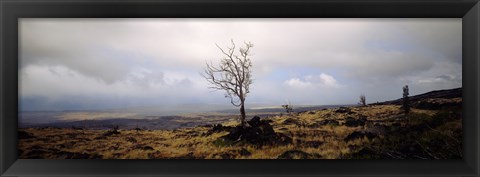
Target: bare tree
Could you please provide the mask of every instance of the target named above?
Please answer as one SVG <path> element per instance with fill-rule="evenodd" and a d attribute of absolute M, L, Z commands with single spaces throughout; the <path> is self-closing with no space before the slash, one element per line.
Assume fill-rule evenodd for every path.
<path fill-rule="evenodd" d="M 362 94 L 362 96 L 361 94 L 359 98 L 360 100 L 358 104 L 360 104 L 362 106 L 366 106 L 366 98 L 364 94 Z"/>
<path fill-rule="evenodd" d="M 293 111 L 293 107 L 291 103 L 290 102 L 289 100 L 287 104 L 287 100 L 284 105 L 281 106 L 285 109 L 286 113 L 292 113 Z"/>
<path fill-rule="evenodd" d="M 282 107 L 287 111 L 285 112 L 289 113 L 293 112 L 293 107 L 291 105 L 287 104 L 286 105 L 282 105 Z"/>
<path fill-rule="evenodd" d="M 250 58 L 250 50 L 254 45 L 250 42 L 245 42 L 245 47 L 240 47 L 238 51 L 239 55 L 236 55 L 235 52 L 236 46 L 233 40 L 231 40 L 232 45 L 224 49 L 220 47 L 216 44 L 217 48 L 221 51 L 224 56 L 221 60 L 219 66 L 214 66 L 210 63 L 211 64 L 206 63 L 206 67 L 203 76 L 209 83 L 214 85 L 208 88 L 219 90 L 226 90 L 225 97 L 230 98 L 231 104 L 237 107 L 240 107 L 240 111 L 241 115 L 240 120 L 241 125 L 245 127 L 246 123 L 245 120 L 246 116 L 244 103 L 248 93 L 250 92 L 249 87 L 252 82 L 251 74 L 252 70 L 252 64 Z"/>

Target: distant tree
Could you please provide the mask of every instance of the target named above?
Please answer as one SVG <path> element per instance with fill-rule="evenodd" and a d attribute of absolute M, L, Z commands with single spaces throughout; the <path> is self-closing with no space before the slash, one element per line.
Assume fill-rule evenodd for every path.
<path fill-rule="evenodd" d="M 225 97 L 230 98 L 231 104 L 237 107 L 240 107 L 240 124 L 245 127 L 246 123 L 245 118 L 246 118 L 245 107 L 245 101 L 248 93 L 250 92 L 249 87 L 251 85 L 252 81 L 251 75 L 252 71 L 252 63 L 250 57 L 250 50 L 253 46 L 251 42 L 245 43 L 245 47 L 240 47 L 238 51 L 239 55 L 234 54 L 236 49 L 235 43 L 231 39 L 232 46 L 226 48 L 229 50 L 225 50 L 217 45 L 216 44 L 217 48 L 221 51 L 224 56 L 221 60 L 219 66 L 214 66 L 211 64 L 206 63 L 206 68 L 202 75 L 209 83 L 214 85 L 208 88 L 219 90 L 226 90 Z"/>
<path fill-rule="evenodd" d="M 405 115 L 409 113 L 411 108 L 410 102 L 409 99 L 409 89 L 408 85 L 407 85 L 403 87 L 403 91 L 402 106 L 401 108 L 404 110 Z"/>
<path fill-rule="evenodd" d="M 360 104 L 362 106 L 366 106 L 366 98 L 364 94 L 362 94 L 362 96 L 361 94 L 359 98 L 360 100 L 358 104 Z"/>
<path fill-rule="evenodd" d="M 287 104 L 286 105 L 282 105 L 282 107 L 287 111 L 285 112 L 289 113 L 293 112 L 293 107 L 291 105 Z"/>

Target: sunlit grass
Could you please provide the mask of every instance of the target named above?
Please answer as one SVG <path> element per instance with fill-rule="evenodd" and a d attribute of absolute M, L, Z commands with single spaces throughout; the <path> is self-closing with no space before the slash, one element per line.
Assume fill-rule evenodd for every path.
<path fill-rule="evenodd" d="M 458 131 L 462 129 L 461 119 L 455 120 L 448 119 L 448 115 L 440 114 L 438 110 L 429 110 L 413 109 L 409 116 L 404 116 L 398 105 L 375 105 L 364 107 L 351 107 L 351 113 L 339 113 L 334 109 L 317 110 L 300 113 L 285 114 L 264 118 L 272 121 L 271 125 L 277 133 L 282 133 L 292 138 L 293 142 L 287 145 L 271 145 L 259 147 L 247 144 L 226 144 L 218 143 L 217 139 L 229 133 L 225 131 L 206 135 L 208 127 L 183 128 L 174 130 L 119 130 L 120 134 L 105 136 L 104 133 L 108 130 L 82 130 L 47 128 L 43 129 L 28 128 L 18 130 L 30 133 L 34 138 L 19 140 L 20 158 L 65 158 L 64 154 L 73 153 L 86 155 L 79 158 L 128 159 L 149 159 L 190 158 L 213 159 L 229 158 L 242 159 L 275 159 L 287 151 L 300 151 L 310 154 L 317 154 L 320 159 L 336 159 L 343 158 L 358 151 L 364 147 L 387 148 L 395 148 L 401 145 L 401 141 L 392 139 L 392 144 L 385 145 L 379 144 L 389 134 L 379 134 L 374 138 L 361 137 L 348 141 L 343 140 L 354 132 L 368 132 L 376 130 L 374 126 L 383 125 L 388 127 L 395 123 L 400 123 L 401 126 L 410 125 L 420 125 L 425 122 L 433 122 L 437 119 L 446 119 L 442 124 L 419 137 L 419 141 L 426 142 L 434 138 L 441 138 L 450 137 L 454 142 Z M 348 127 L 344 125 L 346 117 L 356 117 L 365 116 L 368 120 L 365 126 Z M 331 125 L 313 126 L 326 119 L 339 121 L 339 125 Z M 231 121 L 223 122 L 224 126 L 236 126 L 238 123 L 232 119 Z"/>

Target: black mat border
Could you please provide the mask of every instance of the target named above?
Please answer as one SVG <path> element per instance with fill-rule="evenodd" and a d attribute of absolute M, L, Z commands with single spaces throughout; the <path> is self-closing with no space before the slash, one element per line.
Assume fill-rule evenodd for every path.
<path fill-rule="evenodd" d="M 245 0 L 241 1 L 213 0 L 127 1 L 102 1 L 54 0 L 48 1 L 0 0 L 1 37 L 0 84 L 0 172 L 3 176 L 479 176 L 479 148 L 478 94 L 479 84 L 478 80 L 479 56 L 479 35 L 480 7 L 477 0 L 372 0 L 368 1 L 358 0 L 343 1 L 307 0 L 296 1 L 266 0 Z M 464 133 L 465 159 L 460 161 L 449 160 L 443 161 L 425 161 L 399 160 L 395 161 L 377 160 L 372 161 L 360 160 L 197 160 L 23 160 L 16 160 L 18 93 L 17 87 L 18 73 L 17 54 L 18 18 L 38 18 L 40 17 L 63 18 L 152 18 L 156 17 L 167 18 L 332 18 L 463 18 L 463 65 Z"/>

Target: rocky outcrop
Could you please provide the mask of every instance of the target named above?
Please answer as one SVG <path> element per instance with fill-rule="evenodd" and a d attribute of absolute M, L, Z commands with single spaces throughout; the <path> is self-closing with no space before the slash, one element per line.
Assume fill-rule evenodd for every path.
<path fill-rule="evenodd" d="M 254 145 L 258 147 L 266 145 L 286 145 L 292 143 L 292 138 L 280 133 L 275 132 L 272 126 L 266 120 L 262 120 L 256 116 L 247 122 L 249 126 L 244 127 L 240 126 L 233 127 L 230 132 L 226 135 L 221 137 L 223 140 L 235 143 L 246 143 Z"/>
<path fill-rule="evenodd" d="M 364 116 L 359 116 L 358 118 L 348 117 L 345 119 L 345 123 L 344 125 L 349 127 L 364 126 L 367 120 L 368 119 Z"/>
<path fill-rule="evenodd" d="M 232 130 L 233 127 L 229 126 L 224 126 L 221 124 L 215 124 L 217 125 L 213 125 L 211 129 L 207 131 L 207 133 L 203 135 L 212 135 L 214 133 L 218 133 L 222 132 L 227 131 L 227 132 Z"/>

